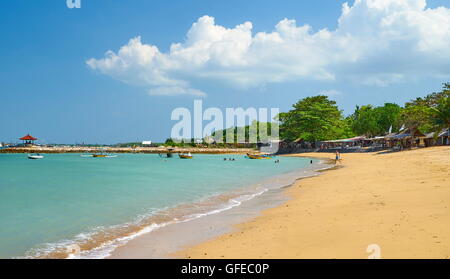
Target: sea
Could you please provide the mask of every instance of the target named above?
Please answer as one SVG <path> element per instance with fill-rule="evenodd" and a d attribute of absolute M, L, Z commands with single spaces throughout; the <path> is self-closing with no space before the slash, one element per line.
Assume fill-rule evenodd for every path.
<path fill-rule="evenodd" d="M 29 160 L 26 154 L 0 154 L 0 258 L 106 258 L 118 247 L 139 236 L 176 223 L 187 222 L 237 207 L 268 192 L 291 185 L 296 179 L 316 174 L 316 170 L 325 167 L 319 160 L 296 157 L 278 157 L 270 159 L 256 160 L 247 159 L 242 155 L 194 155 L 193 159 L 166 158 L 157 154 L 119 154 L 113 158 L 98 158 L 86 157 L 81 154 L 45 154 L 43 159 Z"/>

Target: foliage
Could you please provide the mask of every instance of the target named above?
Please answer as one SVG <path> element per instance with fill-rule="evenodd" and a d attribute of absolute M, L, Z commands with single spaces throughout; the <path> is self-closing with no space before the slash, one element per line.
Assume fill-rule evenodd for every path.
<path fill-rule="evenodd" d="M 217 147 L 228 147 L 247 146 L 254 142 L 253 136 L 256 130 L 256 142 L 266 142 L 271 139 L 275 139 L 279 135 L 272 135 L 271 131 L 279 131 L 282 139 L 293 141 L 300 139 L 310 142 L 347 138 L 362 135 L 369 137 L 384 135 L 390 132 L 398 132 L 401 126 L 408 128 L 416 128 L 425 133 L 433 131 L 439 131 L 450 126 L 450 83 L 444 83 L 442 91 L 431 93 L 424 97 L 420 97 L 405 103 L 403 108 L 393 103 L 386 103 L 382 106 L 375 107 L 371 105 L 357 106 L 354 113 L 344 118 L 335 101 L 329 100 L 327 96 L 322 95 L 309 97 L 299 100 L 290 111 L 278 114 L 277 119 L 280 123 L 272 122 L 265 123 L 254 121 L 249 125 L 242 127 L 232 127 L 227 129 L 216 131 L 210 136 L 208 142 L 216 141 L 213 145 Z M 196 146 L 194 139 L 177 144 L 171 139 L 167 139 L 165 145 L 176 146 Z M 227 132 L 231 134 L 233 138 L 231 143 L 226 141 Z M 206 143 L 205 138 L 202 145 L 207 146 L 212 144 Z M 260 133 L 263 129 L 267 129 L 267 133 Z"/>
<path fill-rule="evenodd" d="M 448 97 L 443 97 L 437 104 L 435 107 L 432 107 L 430 112 L 431 116 L 431 120 L 434 126 L 436 131 L 438 131 L 444 128 L 450 127 L 450 97 L 446 96 Z"/>
<path fill-rule="evenodd" d="M 407 105 L 402 111 L 401 116 L 402 122 L 406 128 L 417 129 L 425 133 L 431 132 L 433 129 L 433 124 L 431 120 L 431 111 L 430 107 L 423 105 Z"/>
<path fill-rule="evenodd" d="M 293 105 L 293 109 L 286 113 L 279 113 L 279 119 L 281 123 L 280 130 L 281 137 L 289 141 L 293 141 L 300 138 L 304 140 L 313 142 L 323 140 L 340 138 L 345 135 L 349 131 L 347 126 L 348 122 L 343 119 L 342 113 L 338 108 L 335 101 L 329 100 L 327 96 L 321 95 L 302 99 Z"/>
<path fill-rule="evenodd" d="M 280 129 L 281 137 L 289 141 L 294 141 L 301 138 L 302 140 L 313 142 L 323 140 L 330 140 L 344 138 L 348 138 L 357 135 L 363 135 L 370 137 L 384 135 L 390 132 L 398 132 L 402 126 L 409 128 L 418 129 L 424 133 L 435 131 L 439 131 L 450 126 L 450 83 L 444 83 L 442 91 L 432 93 L 407 102 L 403 108 L 396 104 L 390 103 L 386 103 L 382 106 L 375 107 L 371 105 L 357 106 L 354 113 L 343 119 L 342 114 L 335 102 L 330 100 L 325 96 L 317 96 L 304 98 L 293 105 L 293 109 L 288 112 L 279 114 L 279 119 L 281 123 Z"/>
<path fill-rule="evenodd" d="M 450 114 L 449 109 L 450 87 L 450 83 L 444 83 L 442 91 L 432 93 L 424 97 L 420 97 L 406 103 L 401 115 L 402 120 L 406 127 L 411 128 L 416 128 L 425 133 L 436 131 L 449 126 L 449 122 Z"/>
<path fill-rule="evenodd" d="M 392 132 L 398 131 L 400 127 L 400 119 L 401 107 L 396 104 L 389 103 L 385 103 L 383 107 L 373 107 L 372 105 L 368 105 L 360 107 L 357 106 L 354 113 L 350 116 L 351 120 L 351 125 L 354 132 L 359 135 L 365 135 L 371 137 L 378 135 L 382 135 L 387 133 L 392 127 Z"/>
<path fill-rule="evenodd" d="M 278 124 L 274 122 L 265 122 L 253 121 L 251 125 L 249 125 L 242 127 L 232 127 L 224 130 L 220 130 L 213 132 L 212 137 L 216 142 L 231 143 L 237 144 L 238 143 L 243 144 L 248 143 L 267 142 L 271 139 L 276 139 L 278 135 L 276 134 L 272 135 L 272 131 L 278 131 Z M 232 135 L 232 141 L 226 139 L 227 134 Z"/>

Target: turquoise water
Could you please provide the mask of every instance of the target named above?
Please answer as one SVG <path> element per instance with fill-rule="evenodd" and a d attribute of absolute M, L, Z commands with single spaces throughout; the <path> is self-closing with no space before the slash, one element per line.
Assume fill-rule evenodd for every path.
<path fill-rule="evenodd" d="M 106 239 L 128 235 L 127 225 L 142 222 L 147 218 L 158 216 L 161 220 L 166 221 L 175 217 L 170 214 L 194 214 L 196 209 L 192 206 L 186 206 L 185 211 L 179 210 L 172 213 L 169 209 L 203 201 L 201 212 L 205 212 L 206 204 L 214 210 L 223 199 L 213 198 L 223 194 L 240 193 L 239 189 L 277 175 L 308 167 L 310 163 L 309 159 L 280 157 L 281 163 L 275 165 L 274 160 L 249 160 L 240 155 L 195 155 L 193 160 L 165 159 L 157 155 L 143 154 L 120 154 L 115 158 L 90 158 L 82 157 L 78 154 L 47 154 L 43 160 L 28 160 L 25 154 L 0 154 L 0 258 L 21 257 L 26 255 L 31 257 L 44 256 L 63 244 L 80 242 L 85 244 L 91 241 L 89 249 L 101 244 Z M 234 157 L 237 161 L 223 161 L 224 157 Z M 154 224 L 159 221 L 153 219 L 145 224 Z M 100 237 L 92 237 L 100 231 L 104 234 Z"/>

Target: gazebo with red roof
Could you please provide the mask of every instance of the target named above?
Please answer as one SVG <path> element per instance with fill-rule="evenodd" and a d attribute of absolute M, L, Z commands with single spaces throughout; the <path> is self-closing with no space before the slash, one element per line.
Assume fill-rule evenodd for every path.
<path fill-rule="evenodd" d="M 34 137 L 29 134 L 27 134 L 27 135 L 19 139 L 25 142 L 23 143 L 26 145 L 30 145 L 34 144 L 34 141 L 38 140 L 38 139 Z"/>

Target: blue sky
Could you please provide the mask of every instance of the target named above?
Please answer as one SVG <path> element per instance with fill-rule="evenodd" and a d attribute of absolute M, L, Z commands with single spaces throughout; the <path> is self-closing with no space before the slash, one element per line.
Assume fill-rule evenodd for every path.
<path fill-rule="evenodd" d="M 206 1 L 82 0 L 82 9 L 68 9 L 64 0 L 17 0 L 2 2 L 0 13 L 0 141 L 14 141 L 28 132 L 48 143 L 109 143 L 146 140 L 161 141 L 168 137 L 173 123 L 170 119 L 171 111 L 178 106 L 192 108 L 195 96 L 181 93 L 175 96 L 156 96 L 148 93 L 174 84 L 157 81 L 129 80 L 129 76 L 156 70 L 185 87 L 181 91 L 197 90 L 205 93 L 204 107 L 278 107 L 282 111 L 288 110 L 294 102 L 304 97 L 324 92 L 337 101 L 346 114 L 351 113 L 355 106 L 371 103 L 377 105 L 387 102 L 403 103 L 408 100 L 440 89 L 442 82 L 448 81 L 448 53 L 440 50 L 440 44 L 447 42 L 449 27 L 438 22 L 448 15 L 444 10 L 435 9 L 448 1 L 428 0 L 426 7 L 436 12 L 427 13 L 416 7 L 390 7 L 382 13 L 389 13 L 393 10 L 406 11 L 412 16 L 430 16 L 424 23 L 432 22 L 444 29 L 434 36 L 423 30 L 428 26 L 396 23 L 381 33 L 376 30 L 379 25 L 372 22 L 362 29 L 366 18 L 360 14 L 367 13 L 377 18 L 380 14 L 367 8 L 354 7 L 333 40 L 321 39 L 308 46 L 309 58 L 296 53 L 291 57 L 267 44 L 258 44 L 265 59 L 239 66 L 246 80 L 243 85 L 238 78 L 227 78 L 237 65 L 228 66 L 224 55 L 215 62 L 199 62 L 198 68 L 190 67 L 191 59 L 176 69 L 159 68 L 153 65 L 137 66 L 125 73 L 116 67 L 104 68 L 105 52 L 111 50 L 122 60 L 135 64 L 135 58 L 120 58 L 119 49 L 135 37 L 140 36 L 142 45 L 153 45 L 173 62 L 180 63 L 179 58 L 168 55 L 172 43 L 185 43 L 182 50 L 191 49 L 186 40 L 193 23 L 203 24 L 199 18 L 206 15 L 215 19 L 214 24 L 204 23 L 207 28 L 218 26 L 230 29 L 245 22 L 251 22 L 251 40 L 259 31 L 269 35 L 284 18 L 296 20 L 296 28 L 285 22 L 290 31 L 307 24 L 312 27 L 308 32 L 312 35 L 324 28 L 332 32 L 337 29 L 344 1 Z M 391 39 L 375 47 L 362 44 L 366 35 L 373 31 L 378 42 L 387 32 L 406 39 L 401 41 Z M 312 38 L 309 34 L 304 40 L 284 38 L 283 48 L 292 49 Z M 333 47 L 345 38 L 343 29 L 358 38 L 337 49 Z M 245 58 L 257 54 L 245 49 Z M 96 67 L 89 66 L 86 62 L 94 58 Z M 317 49 L 321 50 L 320 61 L 316 61 Z M 212 77 L 204 78 L 205 74 L 216 71 Z M 274 65 L 279 65 L 280 71 L 275 71 Z M 411 0 L 419 3 L 424 0 Z"/>

